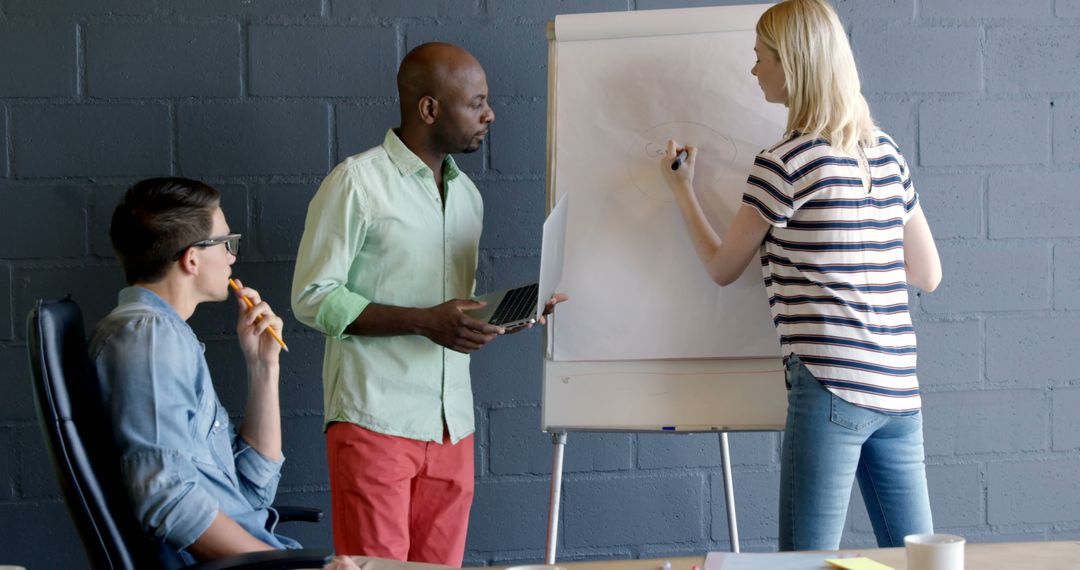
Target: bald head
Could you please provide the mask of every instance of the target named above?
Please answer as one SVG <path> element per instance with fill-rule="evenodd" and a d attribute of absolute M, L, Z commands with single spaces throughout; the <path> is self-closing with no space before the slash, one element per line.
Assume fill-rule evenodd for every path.
<path fill-rule="evenodd" d="M 401 63 L 397 76 L 403 136 L 415 141 L 421 138 L 430 141 L 437 151 L 446 153 L 471 152 L 479 148 L 495 115 L 488 104 L 488 87 L 485 73 L 477 59 L 464 49 L 453 44 L 433 42 L 420 45 L 409 52 Z"/>
<path fill-rule="evenodd" d="M 484 73 L 478 61 L 466 50 L 453 44 L 434 42 L 420 45 L 409 52 L 402 61 L 397 76 L 397 85 L 402 111 L 402 122 L 408 121 L 407 112 L 416 109 L 418 102 L 425 96 L 443 99 L 451 95 L 454 90 L 459 89 L 473 76 Z"/>

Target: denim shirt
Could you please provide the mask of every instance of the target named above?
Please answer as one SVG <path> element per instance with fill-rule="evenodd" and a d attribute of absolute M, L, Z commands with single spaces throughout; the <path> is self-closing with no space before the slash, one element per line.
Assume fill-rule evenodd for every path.
<path fill-rule="evenodd" d="M 275 495 L 283 462 L 268 459 L 239 437 L 215 391 L 204 355 L 204 347 L 187 323 L 161 297 L 142 287 L 127 287 L 120 292 L 118 306 L 98 324 L 90 344 L 90 356 L 101 381 L 115 441 L 122 454 L 122 475 L 142 528 L 156 540 L 177 551 L 185 562 L 195 561 L 185 550 L 207 530 L 219 510 L 225 513 L 255 537 L 277 548 L 299 548 L 295 541 L 272 533 L 278 517 L 270 507 Z"/>

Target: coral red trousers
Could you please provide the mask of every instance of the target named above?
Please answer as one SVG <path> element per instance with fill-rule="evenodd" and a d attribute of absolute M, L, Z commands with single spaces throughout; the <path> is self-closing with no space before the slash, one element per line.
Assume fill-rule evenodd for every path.
<path fill-rule="evenodd" d="M 472 434 L 452 446 L 446 433 L 441 444 L 420 441 L 377 433 L 346 422 L 333 422 L 326 433 L 331 493 L 332 527 L 336 553 L 340 555 L 360 555 L 438 564 L 460 567 L 463 559 L 469 514 L 474 491 L 474 455 Z"/>

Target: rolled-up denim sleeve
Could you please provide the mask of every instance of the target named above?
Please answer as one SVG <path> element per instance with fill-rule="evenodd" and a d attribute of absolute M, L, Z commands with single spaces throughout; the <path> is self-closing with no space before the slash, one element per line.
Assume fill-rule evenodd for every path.
<path fill-rule="evenodd" d="M 292 308 L 298 320 L 330 337 L 341 339 L 347 337 L 345 330 L 372 301 L 349 288 L 349 276 L 350 268 L 365 240 L 370 211 L 351 172 L 346 168 L 339 166 L 326 177 L 309 206 L 297 256 L 292 287 Z"/>
<path fill-rule="evenodd" d="M 240 484 L 241 492 L 254 509 L 260 509 L 270 506 L 274 499 L 280 478 L 280 471 L 285 459 L 275 460 L 269 459 L 260 453 L 239 435 L 234 435 L 233 440 L 233 446 L 234 458 Z"/>
<path fill-rule="evenodd" d="M 175 325 L 160 318 L 147 317 L 129 322 L 105 341 L 94 360 L 98 375 L 105 387 L 116 441 L 122 453 L 121 473 L 137 517 L 146 532 L 179 550 L 187 548 L 209 528 L 219 509 L 219 501 L 199 484 L 200 475 L 194 463 L 192 443 L 200 397 L 194 384 L 197 377 L 197 363 L 192 351 L 184 346 L 194 341 L 184 336 Z"/>
<path fill-rule="evenodd" d="M 218 512 L 218 501 L 198 485 L 196 474 L 189 455 L 174 450 L 143 448 L 125 453 L 122 462 L 122 473 L 133 502 L 138 519 L 146 532 L 180 550 L 187 548 L 207 530 Z"/>

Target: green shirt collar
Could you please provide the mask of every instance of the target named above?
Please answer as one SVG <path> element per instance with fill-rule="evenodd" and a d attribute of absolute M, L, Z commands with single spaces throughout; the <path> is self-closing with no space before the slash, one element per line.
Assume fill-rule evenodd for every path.
<path fill-rule="evenodd" d="M 391 160 L 402 176 L 409 176 L 426 170 L 430 171 L 426 164 L 409 149 L 401 140 L 392 128 L 387 130 L 383 146 Z M 444 160 L 444 180 L 449 181 L 455 179 L 460 172 L 452 156 L 448 154 Z"/>

